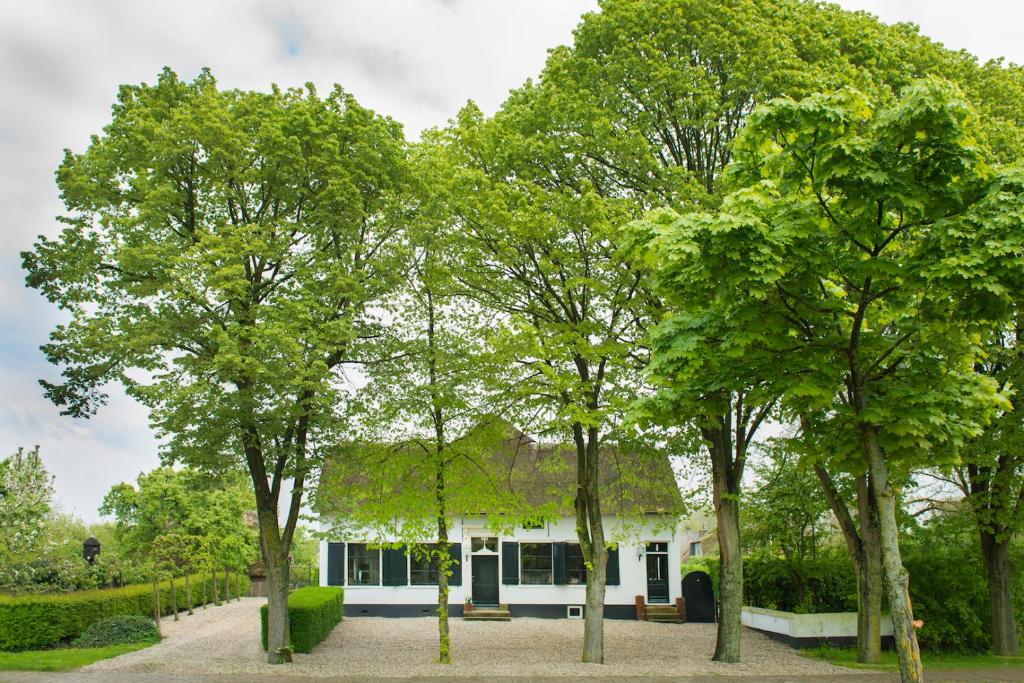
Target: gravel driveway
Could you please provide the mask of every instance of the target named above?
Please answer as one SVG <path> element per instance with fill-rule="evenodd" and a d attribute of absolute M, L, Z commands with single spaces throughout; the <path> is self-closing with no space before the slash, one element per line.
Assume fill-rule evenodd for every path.
<path fill-rule="evenodd" d="M 296 654 L 293 665 L 269 666 L 259 643 L 259 598 L 244 598 L 239 602 L 197 611 L 193 617 L 181 616 L 179 623 L 165 617 L 161 625 L 165 640 L 150 648 L 92 664 L 82 670 L 195 674 L 288 674 L 310 676 L 413 676 L 436 675 L 461 676 L 538 676 L 547 675 L 602 676 L 646 675 L 677 676 L 701 674 L 724 675 L 825 675 L 853 671 L 799 656 L 795 651 L 754 631 L 743 631 L 744 663 L 731 666 L 710 661 L 716 636 L 714 624 L 665 624 L 620 620 L 605 621 L 605 666 L 579 663 L 584 623 L 579 620 L 516 618 L 509 622 L 465 622 L 461 619 L 451 619 L 452 652 L 455 663 L 447 667 L 436 664 L 436 618 L 389 618 L 359 617 L 344 620 L 310 655 Z"/>

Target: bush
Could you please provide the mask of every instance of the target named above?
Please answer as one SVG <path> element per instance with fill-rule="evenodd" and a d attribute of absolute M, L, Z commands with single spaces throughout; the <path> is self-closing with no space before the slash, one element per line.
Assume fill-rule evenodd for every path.
<path fill-rule="evenodd" d="M 288 598 L 289 621 L 292 647 L 295 652 L 309 653 L 313 647 L 322 641 L 343 618 L 343 589 L 335 587 L 308 587 L 293 591 Z M 261 608 L 261 637 L 263 649 L 268 648 L 268 607 L 265 603 Z"/>
<path fill-rule="evenodd" d="M 107 617 L 122 615 L 151 616 L 153 609 L 152 584 L 137 584 L 121 588 L 82 591 L 63 594 L 41 594 L 12 597 L 0 596 L 0 650 L 11 651 L 46 648 L 67 642 L 83 633 L 90 625 Z M 193 603 L 199 605 L 212 601 L 209 573 L 191 576 Z M 169 581 L 159 584 L 160 611 L 162 615 L 171 614 Z M 179 611 L 186 608 L 184 582 L 180 579 L 176 580 Z M 242 576 L 241 590 L 247 593 L 249 586 L 248 577 Z M 221 575 L 220 589 L 222 593 L 223 585 Z M 234 596 L 234 581 L 231 587 Z"/>
<path fill-rule="evenodd" d="M 78 648 L 101 647 L 113 645 L 137 643 L 154 643 L 160 641 L 160 634 L 156 623 L 152 618 L 135 615 L 119 615 L 100 620 L 92 624 L 77 638 L 73 642 L 73 646 Z"/>

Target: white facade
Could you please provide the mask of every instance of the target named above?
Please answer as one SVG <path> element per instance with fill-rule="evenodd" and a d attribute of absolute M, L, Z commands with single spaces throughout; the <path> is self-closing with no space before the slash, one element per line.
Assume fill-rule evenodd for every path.
<path fill-rule="evenodd" d="M 498 537 L 497 552 L 481 551 L 498 557 L 499 603 L 509 605 L 512 612 L 540 616 L 567 616 L 567 606 L 585 605 L 585 585 L 575 585 L 507 585 L 501 580 L 506 574 L 501 542 L 519 543 L 578 542 L 574 520 L 570 518 L 547 523 L 542 528 L 528 529 L 517 527 L 510 533 L 498 533 L 488 528 L 483 517 L 467 517 L 455 520 L 449 532 L 450 543 L 461 543 L 461 586 L 451 586 L 449 600 L 453 614 L 458 614 L 467 597 L 473 595 L 472 574 L 472 538 Z M 648 543 L 666 544 L 667 563 L 668 603 L 672 605 L 681 594 L 680 556 L 681 544 L 688 540 L 678 529 L 677 520 L 651 517 L 651 522 L 638 525 L 634 519 L 625 524 L 613 516 L 604 516 L 605 537 L 618 543 L 619 585 L 607 585 L 605 604 L 617 608 L 605 611 L 608 617 L 631 618 L 637 595 L 648 601 Z M 346 615 L 358 616 L 363 605 L 365 614 L 406 615 L 431 612 L 436 605 L 438 591 L 436 585 L 350 585 L 348 572 L 344 571 Z M 328 541 L 320 543 L 320 584 L 329 586 L 328 565 Z M 355 543 L 375 540 L 352 537 L 337 540 Z M 404 606 L 404 609 L 387 609 L 382 606 Z M 522 577 L 521 567 L 515 574 Z M 325 532 L 330 526 L 322 523 Z"/>

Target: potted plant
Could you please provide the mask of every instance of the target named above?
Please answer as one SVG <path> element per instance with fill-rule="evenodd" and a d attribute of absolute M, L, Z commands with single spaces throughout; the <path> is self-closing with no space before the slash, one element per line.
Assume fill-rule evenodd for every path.
<path fill-rule="evenodd" d="M 465 599 L 464 609 L 464 613 L 472 612 L 474 608 L 472 601 L 472 597 L 468 595 Z"/>

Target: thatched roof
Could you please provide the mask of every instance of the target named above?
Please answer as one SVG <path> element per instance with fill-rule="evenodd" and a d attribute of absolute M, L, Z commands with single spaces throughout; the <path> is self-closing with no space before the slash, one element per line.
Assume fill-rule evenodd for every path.
<path fill-rule="evenodd" d="M 488 450 L 489 464 L 502 474 L 502 486 L 507 487 L 507 493 L 527 508 L 545 509 L 566 517 L 573 514 L 572 501 L 577 479 L 576 449 L 570 445 L 539 442 L 516 428 L 509 427 L 503 432 L 506 436 Z M 599 453 L 600 492 L 603 512 L 607 514 L 681 514 L 683 506 L 682 500 L 669 459 L 664 453 L 652 450 L 639 451 L 618 447 L 605 447 Z M 337 476 L 332 476 L 332 459 L 328 458 L 324 466 L 322 481 L 332 482 L 337 490 L 328 495 L 318 495 L 318 510 L 323 514 L 343 514 L 344 503 L 330 504 L 330 500 L 344 499 L 344 489 L 356 487 L 362 489 L 371 484 L 367 475 L 348 473 L 339 484 Z M 387 447 L 395 449 L 408 449 L 412 446 L 392 444 Z M 409 478 L 420 486 L 426 482 L 414 476 Z M 466 510 L 474 513 L 489 512 L 485 510 Z"/>

